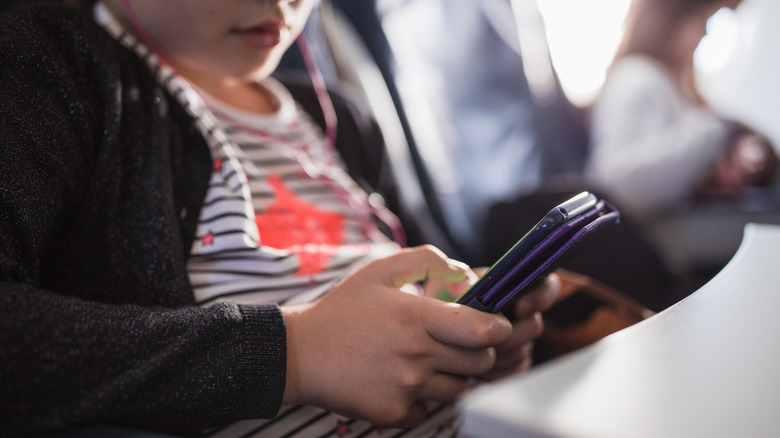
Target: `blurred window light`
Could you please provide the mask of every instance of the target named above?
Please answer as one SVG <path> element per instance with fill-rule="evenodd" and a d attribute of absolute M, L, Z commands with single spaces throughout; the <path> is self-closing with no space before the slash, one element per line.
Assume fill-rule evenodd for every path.
<path fill-rule="evenodd" d="M 737 14 L 734 10 L 727 8 L 723 8 L 718 11 L 708 20 L 707 27 L 707 34 L 702 40 L 695 52 L 694 57 L 694 63 L 697 70 L 703 73 L 714 73 L 726 67 L 734 54 L 737 45 L 739 34 L 739 19 Z"/>
<path fill-rule="evenodd" d="M 566 94 L 573 103 L 583 106 L 591 103 L 603 84 L 607 71 L 623 35 L 623 23 L 627 14 L 630 0 L 537 0 L 539 10 L 544 20 L 551 59 Z"/>

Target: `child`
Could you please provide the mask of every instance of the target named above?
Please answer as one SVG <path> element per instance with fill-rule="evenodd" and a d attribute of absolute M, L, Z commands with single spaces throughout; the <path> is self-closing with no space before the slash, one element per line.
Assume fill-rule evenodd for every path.
<path fill-rule="evenodd" d="M 426 401 L 452 402 L 466 390 L 472 377 L 495 378 L 527 367 L 533 338 L 542 330 L 538 312 L 549 306 L 558 289 L 555 276 L 516 305 L 514 321 L 400 290 L 425 280 L 427 296 L 445 286 L 456 296 L 474 279 L 470 269 L 427 246 L 403 249 L 379 232 L 365 193 L 347 173 L 325 134 L 271 75 L 282 54 L 299 33 L 315 1 L 199 0 L 106 0 L 95 5 L 94 16 L 60 6 L 43 6 L 6 16 L 0 25 L 0 142 L 3 152 L 0 162 L 0 372 L 4 380 L 0 405 L 5 433 L 30 434 L 95 423 L 190 434 L 238 420 L 275 417 L 283 404 L 313 406 L 381 425 L 412 426 L 427 418 Z M 337 96 L 333 102 L 343 127 L 360 125 Z"/>

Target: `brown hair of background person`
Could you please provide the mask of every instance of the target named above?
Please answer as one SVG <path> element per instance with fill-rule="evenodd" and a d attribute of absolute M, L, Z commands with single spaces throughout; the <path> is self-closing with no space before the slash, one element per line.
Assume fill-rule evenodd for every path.
<path fill-rule="evenodd" d="M 633 54 L 642 54 L 658 60 L 674 73 L 693 80 L 693 52 L 706 33 L 706 23 L 708 18 L 722 7 L 736 8 L 742 0 L 632 0 L 625 24 L 624 36 L 615 56 L 616 59 Z M 697 92 L 695 98 L 702 101 Z"/>

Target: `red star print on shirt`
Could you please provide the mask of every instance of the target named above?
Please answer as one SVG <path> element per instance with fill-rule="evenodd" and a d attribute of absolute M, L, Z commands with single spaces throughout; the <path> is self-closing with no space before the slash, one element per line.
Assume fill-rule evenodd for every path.
<path fill-rule="evenodd" d="M 218 158 L 213 161 L 213 171 L 216 172 L 221 172 L 223 168 L 223 160 L 222 158 Z"/>
<path fill-rule="evenodd" d="M 349 423 L 345 421 L 339 421 L 335 432 L 337 436 L 342 437 L 347 435 L 351 432 L 351 428 Z"/>
<path fill-rule="evenodd" d="M 315 274 L 323 270 L 338 246 L 344 241 L 344 217 L 338 214 L 321 210 L 315 206 L 300 199 L 293 191 L 289 189 L 278 175 L 270 174 L 268 180 L 274 194 L 275 200 L 264 212 L 257 214 L 255 218 L 262 244 L 273 248 L 289 250 L 298 256 L 301 265 L 296 275 L 302 276 Z"/>

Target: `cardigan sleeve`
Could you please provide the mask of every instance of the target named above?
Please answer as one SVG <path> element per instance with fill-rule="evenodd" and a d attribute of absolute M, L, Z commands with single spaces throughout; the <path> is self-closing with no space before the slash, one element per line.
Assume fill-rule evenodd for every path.
<path fill-rule="evenodd" d="M 180 151 L 192 136 L 181 125 L 174 99 L 157 96 L 133 100 L 137 93 L 151 90 L 151 78 L 128 52 L 124 54 L 91 20 L 61 8 L 49 12 L 48 6 L 0 19 L 0 215 L 0 435 L 24 435 L 51 431 L 79 424 L 106 423 L 178 433 L 194 432 L 230 421 L 274 416 L 280 407 L 285 384 L 286 352 L 284 319 L 278 307 L 220 304 L 207 308 L 195 307 L 184 267 L 187 245 L 180 218 L 187 217 L 188 195 L 177 195 L 177 188 L 185 187 L 188 157 L 204 155 L 193 149 L 187 153 Z M 207 154 L 204 159 L 207 175 L 211 164 Z M 146 108 L 160 108 L 152 118 Z"/>
<path fill-rule="evenodd" d="M 97 303 L 44 291 L 22 282 L 3 281 L 0 285 L 0 371 L 3 381 L 0 397 L 0 411 L 6 433 L 24 435 L 55 430 L 79 424 L 104 423 L 179 433 L 192 433 L 230 421 L 274 416 L 279 408 L 284 387 L 285 359 L 284 328 L 279 310 L 274 306 L 263 307 L 219 305 L 204 309 L 186 305 L 176 309 Z"/>

